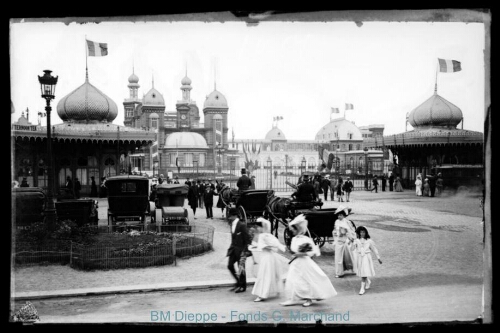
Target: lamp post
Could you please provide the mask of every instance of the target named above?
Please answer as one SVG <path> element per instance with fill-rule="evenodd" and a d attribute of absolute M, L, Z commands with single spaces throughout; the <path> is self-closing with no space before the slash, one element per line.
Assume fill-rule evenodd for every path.
<path fill-rule="evenodd" d="M 340 164 L 339 151 L 341 150 L 337 147 L 335 151 L 336 151 L 335 160 L 335 169 L 336 177 L 338 180 L 340 173 Z"/>
<path fill-rule="evenodd" d="M 47 198 L 47 202 L 44 213 L 49 230 L 54 230 L 57 216 L 56 215 L 56 210 L 53 196 L 54 190 L 54 173 L 52 159 L 52 152 L 51 125 L 50 117 L 51 111 L 50 101 L 54 98 L 55 88 L 57 83 L 58 77 L 53 77 L 51 74 L 52 70 L 44 70 L 44 76 L 37 76 L 41 87 L 41 97 L 46 100 L 46 108 L 45 106 L 47 121 L 47 154 L 48 156 L 47 161 L 48 183 Z"/>
<path fill-rule="evenodd" d="M 221 175 L 222 173 L 222 146 L 223 145 L 219 144 L 217 146 L 218 151 L 217 152 L 219 162 L 218 167 L 218 174 Z"/>
<path fill-rule="evenodd" d="M 266 160 L 268 170 L 269 178 L 269 189 L 272 189 L 272 161 L 270 156 L 268 156 L 267 161 Z"/>
<path fill-rule="evenodd" d="M 306 160 L 304 155 L 303 158 L 301 161 L 301 170 L 303 174 L 305 172 L 306 164 Z"/>
<path fill-rule="evenodd" d="M 369 190 L 368 189 L 368 163 L 367 159 L 368 153 L 368 148 L 366 147 L 364 147 L 365 162 L 365 189 Z"/>

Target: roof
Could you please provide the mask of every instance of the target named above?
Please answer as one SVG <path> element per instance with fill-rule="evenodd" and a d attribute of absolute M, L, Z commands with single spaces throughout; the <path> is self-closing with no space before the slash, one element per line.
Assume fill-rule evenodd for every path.
<path fill-rule="evenodd" d="M 228 108 L 227 100 L 223 94 L 216 90 L 215 90 L 207 96 L 205 101 L 204 104 L 204 108 Z"/>
<path fill-rule="evenodd" d="M 349 121 L 342 117 L 333 119 L 319 130 L 315 136 L 315 140 L 328 141 L 337 140 L 337 138 L 334 134 L 338 132 L 338 139 L 343 141 L 348 140 L 363 140 L 363 138 L 360 130 L 353 122 Z M 348 134 L 352 134 L 352 139 L 349 138 Z"/>
<path fill-rule="evenodd" d="M 373 147 L 409 145 L 440 144 L 467 143 L 478 143 L 482 144 L 484 140 L 484 135 L 480 132 L 458 129 L 454 128 L 450 129 L 436 127 L 434 128 L 425 128 L 414 130 L 392 135 L 386 135 L 381 138 L 365 138 L 364 145 L 368 147 Z"/>
<path fill-rule="evenodd" d="M 163 97 L 161 93 L 157 90 L 155 88 L 151 88 L 148 92 L 143 98 L 143 105 L 144 105 L 165 106 L 165 102 Z"/>
<path fill-rule="evenodd" d="M 439 95 L 435 92 L 433 95 L 420 105 L 410 112 L 408 116 L 408 120 L 411 126 L 415 128 L 421 127 L 432 126 L 454 128 L 460 123 L 463 117 L 461 110 L 456 106 Z"/>
<path fill-rule="evenodd" d="M 283 132 L 277 127 L 273 127 L 266 135 L 265 138 L 265 140 L 286 140 L 286 138 Z"/>
<path fill-rule="evenodd" d="M 59 101 L 57 105 L 57 112 L 60 118 L 64 121 L 87 122 L 96 122 L 105 121 L 110 122 L 114 120 L 118 114 L 118 109 L 115 102 L 101 91 L 86 80 L 84 84 L 74 90 Z"/>
<path fill-rule="evenodd" d="M 204 137 L 198 133 L 192 132 L 175 132 L 167 136 L 165 143 L 165 148 L 176 149 L 207 149 L 209 148 Z"/>

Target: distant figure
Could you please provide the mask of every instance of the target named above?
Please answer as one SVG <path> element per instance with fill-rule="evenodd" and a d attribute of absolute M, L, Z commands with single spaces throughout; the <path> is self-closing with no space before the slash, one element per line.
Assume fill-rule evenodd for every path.
<path fill-rule="evenodd" d="M 276 179 L 278 174 L 278 173 L 275 169 L 274 174 L 274 179 Z"/>
<path fill-rule="evenodd" d="M 245 167 L 244 169 L 243 167 L 241 170 L 241 175 L 237 182 L 237 186 L 239 191 L 247 190 L 249 189 L 251 185 L 251 181 L 249 177 L 247 176 Z"/>
<path fill-rule="evenodd" d="M 315 190 L 313 186 L 309 181 L 309 175 L 305 174 L 304 176 L 303 174 L 303 181 L 302 183 L 298 185 L 297 190 L 293 193 L 292 193 L 291 197 L 297 201 L 302 202 L 309 202 L 317 199 L 316 191 Z"/>
<path fill-rule="evenodd" d="M 78 199 L 80 198 L 81 184 L 78 178 L 75 178 L 75 188 L 74 190 L 75 194 L 75 198 Z"/>
<path fill-rule="evenodd" d="M 194 182 L 193 182 L 191 186 L 189 188 L 187 196 L 189 206 L 192 208 L 193 212 L 194 219 L 196 219 L 196 209 L 198 206 L 198 191 L 196 186 Z"/>
<path fill-rule="evenodd" d="M 12 188 L 19 188 L 19 182 L 15 180 L 12 182 Z"/>
<path fill-rule="evenodd" d="M 29 185 L 27 181 L 27 179 L 25 176 L 22 180 L 20 187 L 29 187 Z"/>
<path fill-rule="evenodd" d="M 204 203 L 205 189 L 205 185 L 200 181 L 202 180 L 198 179 L 196 185 L 198 192 L 198 207 L 203 208 L 204 208 Z"/>
<path fill-rule="evenodd" d="M 176 184 L 179 184 L 178 177 L 179 176 L 175 176 L 174 178 L 174 182 L 172 183 Z"/>
<path fill-rule="evenodd" d="M 438 173 L 436 181 L 436 195 L 440 197 L 443 191 L 443 183 L 442 174 L 440 173 Z"/>
<path fill-rule="evenodd" d="M 381 179 L 382 185 L 382 191 L 385 191 L 387 182 L 387 178 L 385 174 L 383 174 Z"/>
<path fill-rule="evenodd" d="M 255 189 L 255 178 L 256 178 L 253 174 L 250 178 L 251 182 L 250 188 L 248 189 Z"/>
<path fill-rule="evenodd" d="M 430 187 L 428 178 L 425 178 L 423 185 L 423 195 L 424 197 L 428 197 L 431 196 L 430 193 Z"/>
<path fill-rule="evenodd" d="M 334 201 L 334 196 L 337 183 L 337 181 L 333 176 L 332 179 L 328 180 L 330 181 L 330 193 L 331 201 Z"/>
<path fill-rule="evenodd" d="M 97 197 L 98 193 L 97 195 L 97 188 L 95 180 L 95 177 L 93 176 L 91 176 L 91 188 L 90 197 Z"/>
<path fill-rule="evenodd" d="M 420 174 L 418 174 L 416 179 L 415 184 L 416 195 L 418 196 L 422 196 L 422 182 Z"/>
<path fill-rule="evenodd" d="M 377 176 L 375 175 L 372 180 L 373 188 L 369 191 L 373 192 L 374 189 L 376 194 L 377 192 L 378 194 L 378 188 L 379 182 L 378 184 Z"/>
<path fill-rule="evenodd" d="M 401 183 L 401 179 L 398 177 L 396 177 L 395 184 L 395 191 L 398 192 L 403 192 L 403 188 Z"/>
<path fill-rule="evenodd" d="M 74 196 L 73 182 L 72 181 L 70 176 L 67 176 L 66 181 L 65 187 L 68 189 L 72 196 Z"/>
<path fill-rule="evenodd" d="M 328 191 L 330 187 L 330 183 L 329 176 L 327 175 L 322 179 L 321 184 L 321 185 L 323 192 L 324 196 L 324 200 L 327 201 L 328 195 Z"/>
<path fill-rule="evenodd" d="M 354 186 L 351 180 L 350 181 L 350 177 L 347 177 L 347 179 L 344 183 L 343 185 L 343 189 L 345 193 L 346 197 L 346 202 L 349 202 L 350 200 L 350 194 L 352 191 L 354 187 Z"/>
<path fill-rule="evenodd" d="M 389 178 L 389 191 L 393 191 L 394 178 L 394 174 L 393 176 L 392 172 Z"/>
<path fill-rule="evenodd" d="M 436 182 L 436 177 L 434 173 L 430 173 L 432 174 L 427 176 L 428 178 L 430 191 L 429 196 L 433 197 L 435 196 Z"/>
<path fill-rule="evenodd" d="M 206 211 L 207 218 L 213 219 L 213 203 L 214 191 L 211 186 L 206 186 L 205 189 L 204 199 L 204 203 Z"/>
<path fill-rule="evenodd" d="M 107 196 L 107 188 L 105 182 L 106 184 L 106 177 L 102 177 L 101 179 L 100 188 L 100 193 L 99 197 L 102 198 L 108 197 Z"/>
<path fill-rule="evenodd" d="M 162 184 L 164 181 L 164 175 L 162 174 L 161 173 L 158 179 L 158 184 Z"/>
<path fill-rule="evenodd" d="M 191 187 L 191 183 L 192 184 L 190 180 L 189 182 L 189 178 L 188 176 L 185 182 L 185 184 L 189 186 L 190 187 Z"/>
<path fill-rule="evenodd" d="M 338 180 L 336 190 L 337 194 L 338 202 L 343 202 L 343 197 L 344 193 L 343 188 L 343 181 L 341 177 L 339 177 Z"/>

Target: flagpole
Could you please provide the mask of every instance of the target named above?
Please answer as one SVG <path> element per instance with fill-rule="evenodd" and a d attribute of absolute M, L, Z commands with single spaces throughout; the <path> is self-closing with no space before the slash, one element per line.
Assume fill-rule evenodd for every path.
<path fill-rule="evenodd" d="M 88 53 L 88 48 L 86 34 L 85 36 L 85 45 L 86 61 L 86 81 L 88 81 L 88 67 L 87 63 Z"/>
<path fill-rule="evenodd" d="M 439 59 L 436 67 L 435 85 L 435 94 L 437 94 L 437 79 L 438 75 Z"/>

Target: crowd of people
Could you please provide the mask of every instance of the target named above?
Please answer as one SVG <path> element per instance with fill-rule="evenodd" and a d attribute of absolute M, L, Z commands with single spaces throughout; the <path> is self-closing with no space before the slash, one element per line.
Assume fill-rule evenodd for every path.
<path fill-rule="evenodd" d="M 436 175 L 432 174 L 428 175 L 422 180 L 422 175 L 423 174 L 419 173 L 416 178 L 415 183 L 415 187 L 416 195 L 419 196 L 428 197 L 441 196 L 443 191 L 443 180 L 441 172 Z"/>

